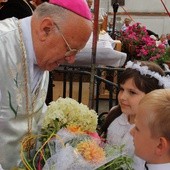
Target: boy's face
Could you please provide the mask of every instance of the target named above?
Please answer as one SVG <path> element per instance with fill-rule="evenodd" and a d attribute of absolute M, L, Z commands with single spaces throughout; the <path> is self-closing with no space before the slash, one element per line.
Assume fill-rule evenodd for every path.
<path fill-rule="evenodd" d="M 120 85 L 120 90 L 118 95 L 118 99 L 122 112 L 126 114 L 127 115 L 135 115 L 138 107 L 138 105 L 140 101 L 145 95 L 145 93 L 139 90 L 136 86 L 132 78 L 131 78 L 129 79 L 125 82 L 126 83 Z"/>
<path fill-rule="evenodd" d="M 147 114 L 147 109 L 144 109 L 139 106 L 138 112 L 136 115 L 135 122 L 135 126 L 131 131 L 131 135 L 133 136 L 133 140 L 135 148 L 135 154 L 149 163 L 154 163 L 155 160 L 154 155 L 156 151 L 156 146 L 158 145 L 159 141 L 159 139 L 153 138 L 151 135 L 150 129 L 149 128 L 145 120 L 146 120 L 146 116 L 150 113 L 148 112 Z"/>

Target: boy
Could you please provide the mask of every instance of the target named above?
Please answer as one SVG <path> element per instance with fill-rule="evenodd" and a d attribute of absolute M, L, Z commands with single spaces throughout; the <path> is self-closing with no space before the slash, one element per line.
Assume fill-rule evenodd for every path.
<path fill-rule="evenodd" d="M 146 169 L 153 170 L 170 170 L 170 89 L 158 89 L 160 90 L 155 90 L 147 94 L 142 99 L 139 104 L 138 111 L 136 115 L 135 122 L 135 126 L 131 131 L 131 135 L 133 136 L 135 149 L 135 154 L 146 161 Z"/>

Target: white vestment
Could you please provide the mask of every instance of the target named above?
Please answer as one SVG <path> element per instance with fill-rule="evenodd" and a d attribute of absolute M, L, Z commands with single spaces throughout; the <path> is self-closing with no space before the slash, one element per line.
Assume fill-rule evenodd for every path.
<path fill-rule="evenodd" d="M 33 63 L 34 59 L 31 60 L 30 55 L 28 58 L 28 52 L 29 48 L 21 38 L 26 36 L 23 32 L 19 33 L 19 20 L 15 18 L 12 18 L 0 21 L 0 163 L 5 170 L 10 169 L 18 164 L 20 160 L 21 141 L 28 131 L 28 115 L 32 115 L 32 132 L 37 134 L 37 124 L 42 113 L 42 109 L 46 98 L 48 84 L 49 78 L 48 80 L 49 75 L 47 71 L 38 71 L 37 67 L 35 63 Z M 28 28 L 27 32 L 28 40 L 31 40 L 30 23 L 29 21 Z M 27 55 L 23 55 L 23 51 L 25 51 Z M 23 42 L 23 45 L 20 43 Z"/>

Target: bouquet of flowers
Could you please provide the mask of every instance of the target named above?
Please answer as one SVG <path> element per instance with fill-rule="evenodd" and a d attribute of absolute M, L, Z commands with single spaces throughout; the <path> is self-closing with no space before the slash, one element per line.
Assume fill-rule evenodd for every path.
<path fill-rule="evenodd" d="M 134 45 L 138 47 L 145 44 L 146 39 L 147 41 L 148 35 L 148 34 L 145 26 L 141 26 L 141 24 L 140 23 L 137 23 L 133 24 L 134 25 L 128 27 L 125 31 L 121 31 L 121 42 L 122 40 L 123 44 L 127 44 Z"/>
<path fill-rule="evenodd" d="M 59 98 L 58 100 L 50 103 L 47 110 L 42 122 L 42 126 L 41 133 L 36 137 L 37 141 L 35 148 L 36 151 L 28 155 L 25 151 L 21 152 L 22 159 L 22 163 L 20 168 L 24 169 L 35 170 L 59 170 L 75 170 L 79 169 L 86 170 L 101 169 L 99 170 L 105 169 L 109 167 L 116 167 L 120 169 L 123 168 L 128 170 L 132 169 L 131 166 L 132 160 L 127 156 L 123 153 L 123 146 L 119 147 L 115 146 L 110 146 L 104 143 L 102 139 L 97 134 L 96 130 L 98 119 L 97 113 L 93 110 L 89 110 L 87 106 L 77 102 L 76 100 L 69 98 Z"/>
<path fill-rule="evenodd" d="M 145 26 L 141 26 L 141 24 L 140 23 L 136 23 L 131 26 L 130 26 L 123 32 L 121 32 L 120 40 L 122 41 L 124 51 L 126 52 L 130 55 L 130 59 L 150 61 L 157 62 L 155 63 L 162 64 L 164 61 L 164 55 L 166 51 L 165 45 L 162 44 L 157 47 L 156 45 L 156 41 L 149 36 L 147 30 Z"/>
<path fill-rule="evenodd" d="M 157 46 L 156 45 L 154 40 L 151 40 L 151 41 L 142 46 L 137 52 L 138 52 L 137 57 L 138 57 L 142 60 L 149 61 L 157 62 L 156 63 L 161 65 L 164 61 L 164 55 L 166 51 L 166 49 L 164 45 L 162 44 L 161 44 Z"/>

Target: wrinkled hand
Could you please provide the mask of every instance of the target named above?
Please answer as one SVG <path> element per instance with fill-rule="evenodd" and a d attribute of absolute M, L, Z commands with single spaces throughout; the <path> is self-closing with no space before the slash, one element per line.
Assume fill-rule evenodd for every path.
<path fill-rule="evenodd" d="M 9 0 L 0 0 L 0 4 L 2 2 L 7 2 Z"/>
<path fill-rule="evenodd" d="M 36 2 L 32 0 L 32 1 L 29 2 L 35 7 L 37 6 Z"/>
<path fill-rule="evenodd" d="M 2 8 L 4 4 L 2 4 L 8 1 L 9 0 L 0 0 L 0 10 Z"/>

